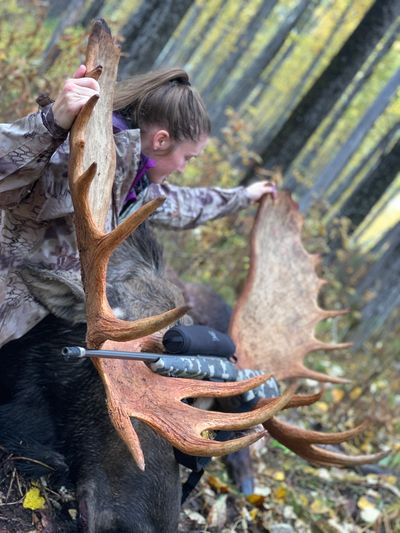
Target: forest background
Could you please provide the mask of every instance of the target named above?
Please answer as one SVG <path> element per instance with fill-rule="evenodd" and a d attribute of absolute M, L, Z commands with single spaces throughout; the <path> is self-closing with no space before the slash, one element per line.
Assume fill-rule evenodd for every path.
<path fill-rule="evenodd" d="M 321 304 L 328 308 L 351 308 L 348 316 L 325 321 L 318 335 L 332 341 L 353 341 L 353 350 L 343 353 L 313 355 L 310 361 L 314 368 L 355 379 L 352 385 L 327 388 L 324 399 L 311 410 L 309 425 L 346 430 L 346 420 L 359 421 L 368 412 L 373 419 L 372 430 L 353 447 L 368 453 L 389 446 L 394 452 L 373 472 L 360 471 L 347 475 L 307 467 L 288 453 L 278 467 L 272 468 L 270 458 L 277 450 L 255 450 L 259 499 L 246 499 L 230 482 L 223 463 L 215 463 L 215 476 L 210 475 L 185 510 L 189 531 L 228 527 L 227 531 L 265 530 L 280 521 L 297 531 L 341 527 L 331 531 L 398 531 L 400 492 L 395 487 L 400 466 L 399 449 L 400 360 L 399 321 L 400 283 L 400 169 L 399 130 L 400 104 L 398 94 L 400 77 L 399 0 L 390 0 L 144 0 L 9 0 L 0 4 L 0 60 L 1 84 L 0 121 L 9 122 L 36 109 L 35 98 L 42 92 L 55 96 L 64 81 L 83 60 L 90 21 L 102 15 L 121 44 L 120 78 L 161 66 L 180 66 L 188 70 L 192 81 L 205 98 L 213 124 L 213 137 L 205 153 L 174 181 L 178 184 L 232 187 L 266 177 L 291 190 L 305 216 L 304 240 L 309 250 L 323 255 L 321 276 L 331 282 L 321 296 Z M 248 238 L 255 210 L 245 212 L 180 235 L 162 232 L 168 262 L 184 280 L 209 284 L 232 306 L 243 285 L 248 265 Z"/>

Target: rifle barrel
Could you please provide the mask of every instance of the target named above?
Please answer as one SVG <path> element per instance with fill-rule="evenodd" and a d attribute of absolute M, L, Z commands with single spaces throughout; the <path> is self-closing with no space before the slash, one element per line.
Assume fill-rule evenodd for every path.
<path fill-rule="evenodd" d="M 161 358 L 161 354 L 140 352 L 127 352 L 123 351 L 101 350 L 86 349 L 79 346 L 74 346 L 72 347 L 64 347 L 62 350 L 62 354 L 66 360 L 74 359 L 78 359 L 86 357 L 92 358 L 93 357 L 110 358 L 121 359 L 136 360 L 149 363 L 154 362 Z"/>

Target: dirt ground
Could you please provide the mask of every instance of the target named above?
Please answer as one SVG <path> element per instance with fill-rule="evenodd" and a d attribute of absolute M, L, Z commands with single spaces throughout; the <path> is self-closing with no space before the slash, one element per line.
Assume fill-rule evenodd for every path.
<path fill-rule="evenodd" d="M 266 440 L 252 449 L 255 484 L 254 494 L 246 497 L 232 484 L 224 463 L 220 460 L 213 461 L 198 486 L 185 503 L 182 510 L 179 533 L 223 532 L 318 533 L 362 533 L 367 532 L 400 533 L 400 471 L 389 467 L 368 467 L 364 469 L 336 469 L 314 468 L 292 454 Z M 68 533 L 77 532 L 77 511 L 73 491 L 65 488 L 52 486 L 50 481 L 42 480 L 34 484 L 25 480 L 14 468 L 14 460 L 3 450 L 0 455 L 0 533 Z M 41 505 L 41 509 L 27 509 L 27 493 L 34 488 L 42 499 L 30 506 Z"/>

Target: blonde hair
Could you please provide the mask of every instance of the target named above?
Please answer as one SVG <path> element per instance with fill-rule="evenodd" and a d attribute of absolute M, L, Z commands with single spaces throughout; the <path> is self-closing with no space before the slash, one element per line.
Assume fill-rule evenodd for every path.
<path fill-rule="evenodd" d="M 119 112 L 128 122 L 130 127 L 140 129 L 144 131 L 150 126 L 156 125 L 166 129 L 175 141 L 191 140 L 195 142 L 199 141 L 201 136 L 210 134 L 211 126 L 205 105 L 199 93 L 190 83 L 188 75 L 182 68 L 167 68 L 138 75 L 123 81 L 117 82 L 115 90 L 114 103 L 114 110 Z"/>

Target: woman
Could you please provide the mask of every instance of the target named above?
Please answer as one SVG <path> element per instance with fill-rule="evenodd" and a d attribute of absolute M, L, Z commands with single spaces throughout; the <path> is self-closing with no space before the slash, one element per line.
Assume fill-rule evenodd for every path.
<path fill-rule="evenodd" d="M 68 186 L 67 169 L 69 150 L 66 138 L 77 114 L 90 97 L 100 92 L 97 80 L 85 77 L 86 67 L 81 65 L 72 78 L 67 80 L 54 103 L 10 125 L 0 126 L 0 192 L 1 224 L 0 303 L 0 346 L 23 335 L 50 312 L 59 314 L 60 305 L 82 306 L 79 260 L 74 232 L 72 203 Z M 178 187 L 164 182 L 172 172 L 183 172 L 188 161 L 200 154 L 207 142 L 210 131 L 210 122 L 202 99 L 190 83 L 186 72 L 178 68 L 153 72 L 119 83 L 116 88 L 114 126 L 117 160 L 116 173 L 113 188 L 113 199 L 106 227 L 107 232 L 140 205 L 158 196 L 166 196 L 166 201 L 151 217 L 151 222 L 171 228 L 191 228 L 208 221 L 237 211 L 260 199 L 264 193 L 275 193 L 275 187 L 267 182 L 258 182 L 246 187 L 239 187 L 232 189 Z M 29 279 L 36 267 L 47 270 L 46 289 L 55 297 L 44 307 L 36 298 Z"/>

